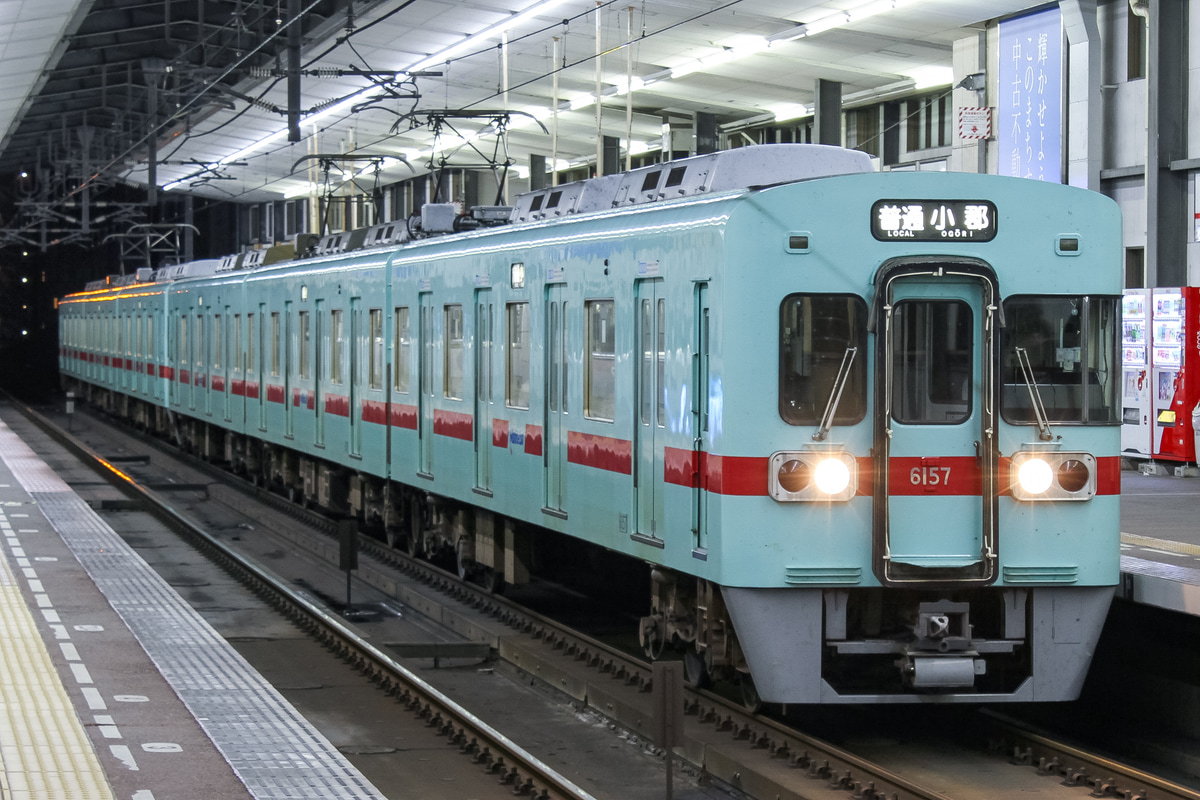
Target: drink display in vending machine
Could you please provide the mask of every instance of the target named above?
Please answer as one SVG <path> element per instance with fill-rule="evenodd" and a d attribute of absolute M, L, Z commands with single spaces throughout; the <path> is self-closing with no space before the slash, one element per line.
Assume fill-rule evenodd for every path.
<path fill-rule="evenodd" d="M 1149 351 L 1152 418 L 1151 457 L 1192 463 L 1196 458 L 1191 412 L 1200 399 L 1200 290 L 1193 287 L 1159 288 L 1151 290 Z"/>
<path fill-rule="evenodd" d="M 1152 455 L 1152 431 L 1151 378 L 1149 372 L 1149 322 L 1150 298 L 1148 289 L 1127 289 L 1124 293 L 1122 308 L 1122 353 L 1123 373 L 1122 406 L 1122 451 L 1132 455 L 1148 457 Z"/>

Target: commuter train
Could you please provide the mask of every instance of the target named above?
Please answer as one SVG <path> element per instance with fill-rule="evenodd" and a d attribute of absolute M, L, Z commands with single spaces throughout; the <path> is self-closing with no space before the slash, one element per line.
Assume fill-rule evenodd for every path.
<path fill-rule="evenodd" d="M 460 214 L 453 205 L 428 205 L 414 220 L 323 238 L 315 255 L 282 259 L 272 250 L 105 280 L 60 300 L 60 370 L 68 387 L 130 421 L 316 505 L 359 518 L 416 553 L 454 552 L 460 571 L 494 587 L 526 581 L 541 542 L 616 553 L 651 572 L 640 639 L 649 656 L 682 658 L 689 683 L 738 679 L 749 704 L 1054 701 L 1078 696 L 1119 575 L 1121 222 L 1115 203 L 1097 193 L 1031 180 L 957 173 L 875 172 L 863 153 L 816 145 L 766 145 L 715 153 L 526 193 L 513 205 Z"/>

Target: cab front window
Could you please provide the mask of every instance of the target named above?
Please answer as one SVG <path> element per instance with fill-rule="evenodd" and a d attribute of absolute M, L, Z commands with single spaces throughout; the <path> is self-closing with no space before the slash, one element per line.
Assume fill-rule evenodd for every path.
<path fill-rule="evenodd" d="M 1120 297 L 1070 296 L 1013 296 L 1004 302 L 1005 324 L 1002 335 L 1001 362 L 1002 388 L 1001 409 L 1005 421 L 1020 424 L 1037 424 L 1033 396 L 1039 396 L 1049 422 L 1113 425 L 1120 423 L 1120 410 L 1118 406 L 1120 299 Z M 1021 363 L 1027 357 L 1028 380 Z"/>
<path fill-rule="evenodd" d="M 832 422 L 836 425 L 854 424 L 864 419 L 866 408 L 867 365 L 866 351 L 867 307 L 861 298 L 851 295 L 793 294 L 785 298 L 780 307 L 779 338 L 779 413 L 784 421 L 793 425 L 818 425 L 834 392 L 837 377 L 844 360 L 850 360 L 850 371 Z"/>

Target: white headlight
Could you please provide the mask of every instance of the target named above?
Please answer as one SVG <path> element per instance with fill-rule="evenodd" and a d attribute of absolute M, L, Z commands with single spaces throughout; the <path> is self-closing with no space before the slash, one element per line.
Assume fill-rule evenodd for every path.
<path fill-rule="evenodd" d="M 1048 463 L 1040 458 L 1032 458 L 1023 462 L 1019 467 L 1017 478 L 1021 489 L 1031 495 L 1039 495 L 1047 491 L 1053 482 L 1053 471 Z"/>
<path fill-rule="evenodd" d="M 814 472 L 814 481 L 818 489 L 828 495 L 835 495 L 845 491 L 850 481 L 850 471 L 847 465 L 841 460 L 837 458 L 827 458 L 819 463 Z"/>

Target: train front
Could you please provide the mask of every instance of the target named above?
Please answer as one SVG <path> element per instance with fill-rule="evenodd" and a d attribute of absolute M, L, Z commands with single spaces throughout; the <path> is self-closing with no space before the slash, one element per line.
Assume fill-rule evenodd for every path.
<path fill-rule="evenodd" d="M 1068 701 L 1079 694 L 1119 575 L 1120 217 L 1114 203 L 1095 193 L 1032 181 L 969 174 L 891 174 L 835 177 L 763 192 L 742 225 L 732 217 L 726 244 L 746 271 L 727 284 L 722 359 L 723 440 L 712 447 L 738 453 L 755 446 L 767 452 L 765 498 L 711 497 L 710 525 L 719 526 L 722 595 L 759 697 L 776 702 Z M 765 408 L 763 385 L 777 386 L 774 408 Z"/>

